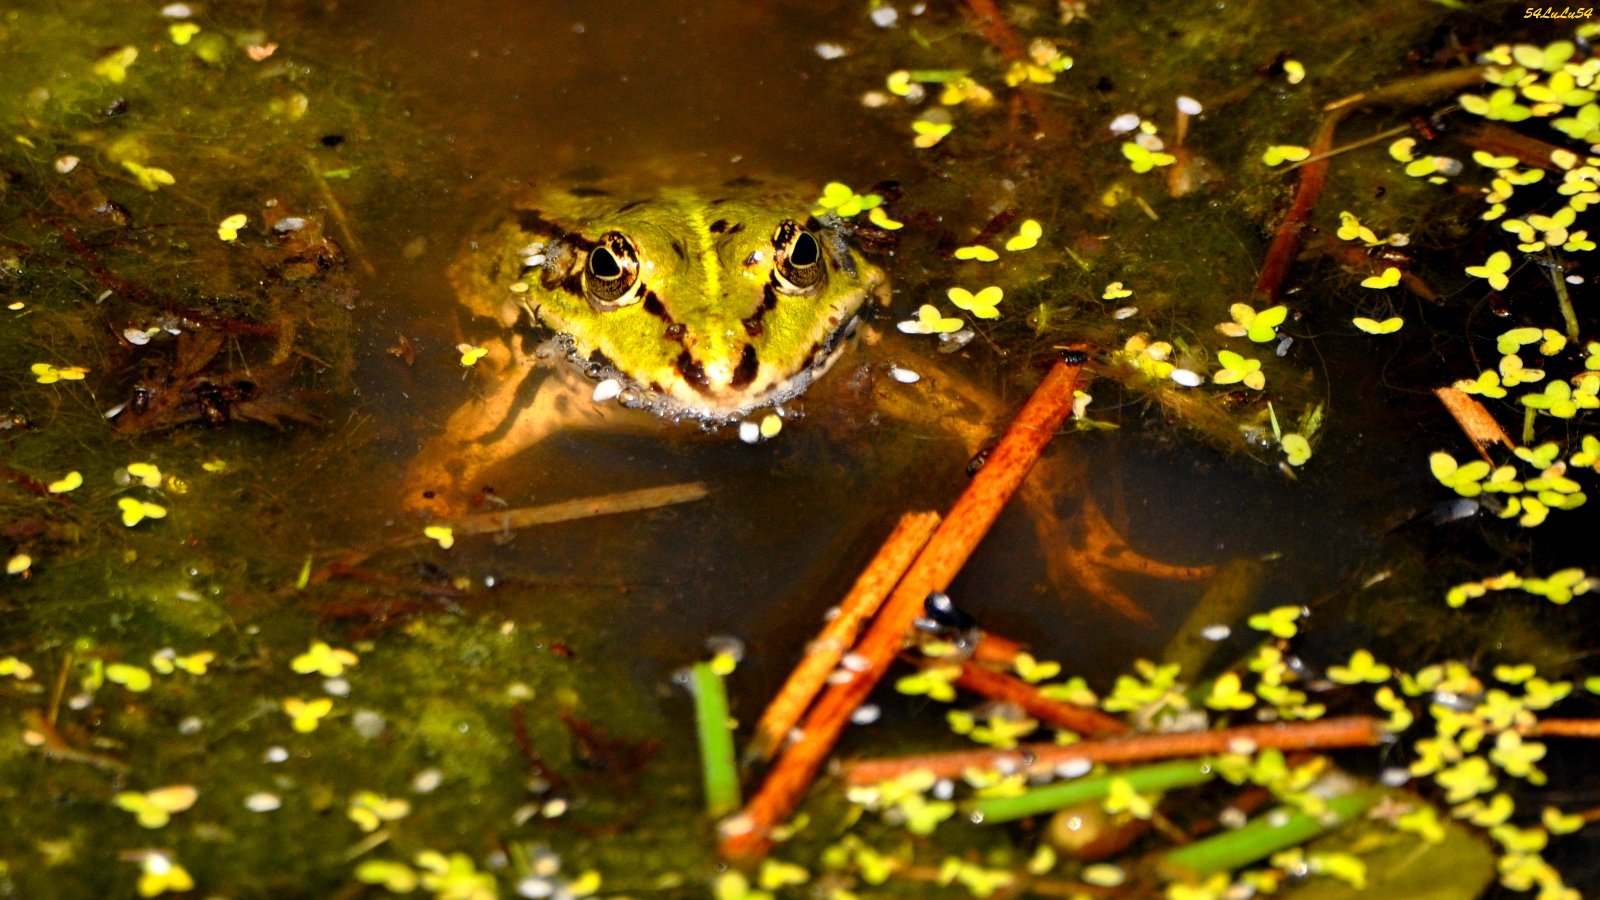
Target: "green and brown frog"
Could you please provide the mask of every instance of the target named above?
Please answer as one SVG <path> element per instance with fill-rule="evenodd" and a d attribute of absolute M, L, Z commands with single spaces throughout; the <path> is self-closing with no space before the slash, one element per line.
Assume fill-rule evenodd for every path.
<path fill-rule="evenodd" d="M 462 512 L 487 470 L 565 427 L 625 427 L 633 410 L 718 425 L 735 422 L 797 396 L 834 363 L 853 335 L 864 306 L 887 298 L 887 278 L 859 250 L 838 218 L 809 215 L 815 191 L 742 179 L 707 191 L 680 188 L 633 191 L 587 186 L 551 190 L 521 205 L 459 260 L 450 273 L 460 301 L 475 318 L 493 320 L 506 336 L 485 343 L 490 390 L 456 412 L 413 464 L 406 480 L 408 506 L 440 515 Z M 546 337 L 542 344 L 517 340 L 512 330 L 530 324 Z"/>
<path fill-rule="evenodd" d="M 832 215 L 813 216 L 814 189 L 742 179 L 707 190 L 680 188 L 633 190 L 586 186 L 550 190 L 521 204 L 491 232 L 477 239 L 452 269 L 451 279 L 467 312 L 505 336 L 485 342 L 483 368 L 489 388 L 452 414 L 440 435 L 429 441 L 406 475 L 407 506 L 439 517 L 467 510 L 491 469 L 545 438 L 566 428 L 635 428 L 653 419 L 688 419 L 716 425 L 737 422 L 796 397 L 826 372 L 851 342 L 863 311 L 888 299 L 887 276 L 857 247 L 854 226 Z M 1165 567 L 1129 552 L 1089 502 L 1075 523 L 1058 518 L 1046 476 L 1024 491 L 1054 579 L 1084 582 L 1114 605 L 1124 605 L 1071 547 L 1086 544 L 1113 567 L 1166 576 L 1195 576 L 1205 570 Z M 916 385 L 890 385 L 882 395 L 904 388 L 917 396 L 891 400 L 893 416 L 919 415 L 935 420 L 975 451 L 1003 427 L 1005 408 L 964 379 L 947 372 Z"/>

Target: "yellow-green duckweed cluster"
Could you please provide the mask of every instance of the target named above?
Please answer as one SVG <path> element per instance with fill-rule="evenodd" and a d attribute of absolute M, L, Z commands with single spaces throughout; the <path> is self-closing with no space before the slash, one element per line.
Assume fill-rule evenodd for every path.
<path fill-rule="evenodd" d="M 867 96 L 868 106 L 885 107 L 893 103 L 910 107 L 920 106 L 937 92 L 936 105 L 923 110 L 910 123 L 914 146 L 919 149 L 933 148 L 955 131 L 956 121 L 952 111 L 962 108 L 980 112 L 995 104 L 995 91 L 966 69 L 899 69 L 889 73 L 884 80 L 885 94 L 875 92 Z M 1028 59 L 1011 62 L 999 76 L 1007 91 L 1017 91 L 1054 83 L 1058 75 L 1072 68 L 1074 60 L 1049 39 L 1037 38 L 1028 46 Z"/>
<path fill-rule="evenodd" d="M 818 203 L 817 211 L 831 212 L 846 218 L 867 211 L 872 222 L 880 227 L 900 228 L 902 223 L 891 221 L 883 214 L 882 197 L 876 194 L 860 195 L 841 183 L 831 183 Z M 946 299 L 959 310 L 981 320 L 995 320 L 1002 314 L 999 305 L 1004 298 L 1004 289 L 997 285 L 988 285 L 975 290 L 957 285 L 946 289 Z M 966 331 L 967 321 L 955 316 L 947 316 L 933 303 L 924 303 L 918 307 L 914 318 L 898 322 L 897 327 L 902 333 L 932 335 L 959 340 Z M 1043 225 L 1035 219 L 1025 219 L 1002 244 L 1007 253 L 1018 253 L 1037 247 L 1044 235 Z M 1000 254 L 988 246 L 969 245 L 957 248 L 952 255 L 957 262 L 989 263 L 1000 260 Z"/>
<path fill-rule="evenodd" d="M 1587 498 L 1579 483 L 1567 476 L 1568 464 L 1554 458 L 1560 447 L 1553 443 L 1547 443 L 1536 449 L 1515 447 L 1515 458 L 1537 470 L 1532 477 L 1525 476 L 1512 464 L 1494 466 L 1482 460 L 1460 463 L 1448 453 L 1439 450 L 1429 457 L 1430 469 L 1440 483 L 1465 498 L 1500 497 L 1498 503 L 1487 506 L 1503 519 L 1516 519 L 1523 527 L 1535 527 L 1544 523 L 1551 511 L 1575 509 L 1585 503 Z M 1581 450 L 1575 456 L 1582 460 Z"/>
<path fill-rule="evenodd" d="M 1403 766 L 1384 775 L 1387 784 L 1426 779 L 1453 819 L 1484 831 L 1499 849 L 1498 878 L 1507 889 L 1534 891 L 1544 900 L 1577 896 L 1542 856 L 1552 838 L 1582 828 L 1584 817 L 1543 804 L 1531 825 L 1508 781 L 1543 786 L 1546 745 L 1530 736 L 1541 716 L 1574 696 L 1573 682 L 1544 678 L 1531 663 L 1498 663 L 1486 677 L 1460 661 L 1436 663 L 1409 672 L 1383 662 L 1373 651 L 1360 647 L 1316 676 L 1294 653 L 1309 611 L 1291 604 L 1249 615 L 1247 625 L 1272 637 L 1243 662 L 1200 685 L 1185 684 L 1178 665 L 1140 661 L 1099 699 L 1078 680 L 1043 685 L 1050 696 L 1127 715 L 1147 726 L 1197 727 L 1192 717 L 1273 721 L 1314 720 L 1326 715 L 1326 704 L 1310 702 L 1310 694 L 1363 698 L 1385 718 L 1387 730 L 1409 750 Z M 976 799 L 1017 797 L 1040 781 L 1003 768 L 997 771 L 968 771 L 957 785 L 916 770 L 887 783 L 850 790 L 851 799 L 915 834 L 929 834 L 958 819 L 964 791 Z M 1165 887 L 1166 898 L 1218 898 L 1314 875 L 1337 879 L 1359 889 L 1369 877 L 1367 851 L 1295 848 L 1274 853 L 1264 867 L 1174 880 Z M 1288 807 L 1323 816 L 1328 810 L 1325 781 L 1336 776 L 1327 757 L 1315 756 L 1291 766 L 1282 752 L 1246 747 L 1208 760 L 1217 774 L 1234 784 L 1263 786 Z M 1562 603 L 1593 589 L 1593 578 L 1574 568 L 1542 578 L 1523 578 L 1511 573 L 1452 588 L 1447 598 L 1453 607 L 1491 591 L 1521 590 Z M 952 710 L 945 715 L 953 732 L 998 749 L 1014 748 L 1023 737 L 1038 739 L 1041 724 L 1014 711 L 991 707 L 980 711 Z M 1398 795 L 1371 818 L 1431 846 L 1446 841 L 1446 824 L 1438 809 L 1420 796 Z M 900 691 L 950 703 L 955 668 L 937 660 L 952 649 L 934 640 L 923 647 L 934 658 L 917 674 L 899 680 Z M 1100 804 L 1109 813 L 1147 819 L 1159 808 L 1160 796 L 1111 773 Z M 1059 665 L 1023 654 L 1015 671 L 1030 682 L 1048 682 L 1061 674 Z M 1120 877 L 1083 864 L 1074 871 L 1087 884 Z M 981 897 L 998 888 L 986 883 L 968 890 Z M 1090 770 L 1087 765 L 1059 775 L 1080 779 Z M 1072 734 L 1056 734 L 1056 743 L 1076 741 Z M 1600 676 L 1583 686 L 1600 693 Z"/>

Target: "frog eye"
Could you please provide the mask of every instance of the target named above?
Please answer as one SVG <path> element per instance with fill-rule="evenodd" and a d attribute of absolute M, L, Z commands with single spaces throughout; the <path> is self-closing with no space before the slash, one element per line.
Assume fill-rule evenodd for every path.
<path fill-rule="evenodd" d="M 589 252 L 583 275 L 584 288 L 591 302 L 606 308 L 622 307 L 638 302 L 641 284 L 638 277 L 638 261 L 636 249 L 630 239 L 618 232 L 606 232 Z"/>
<path fill-rule="evenodd" d="M 787 220 L 778 227 L 773 238 L 775 257 L 773 276 L 779 288 L 789 293 L 808 293 L 820 285 L 825 277 L 826 272 L 822 257 L 822 249 L 816 236 L 792 220 Z"/>

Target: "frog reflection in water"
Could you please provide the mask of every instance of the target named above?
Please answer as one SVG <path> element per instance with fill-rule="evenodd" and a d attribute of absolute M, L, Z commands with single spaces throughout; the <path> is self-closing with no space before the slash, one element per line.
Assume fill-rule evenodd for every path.
<path fill-rule="evenodd" d="M 728 424 L 795 397 L 830 367 L 849 343 L 864 307 L 888 300 L 887 277 L 852 243 L 848 225 L 807 215 L 815 190 L 741 180 L 704 192 L 681 188 L 626 194 L 593 188 L 556 189 L 524 205 L 459 260 L 450 275 L 461 302 L 474 318 L 492 320 L 504 336 L 486 342 L 487 356 L 478 365 L 490 388 L 451 416 L 442 433 L 427 444 L 405 477 L 408 506 L 440 517 L 461 513 L 489 469 L 554 433 L 569 428 L 636 428 L 659 417 Z M 1025 494 L 1055 582 L 1069 577 L 1120 607 L 1121 594 L 1105 582 L 1101 563 L 1165 577 L 1196 577 L 1206 570 L 1163 566 L 1128 552 L 1090 500 L 1074 526 L 1057 517 L 1047 487 L 1062 483 L 1044 473 Z M 945 396 L 923 383 L 912 403 L 891 401 L 890 415 L 940 417 L 974 452 L 1004 424 L 997 405 L 959 379 L 940 378 Z M 619 386 L 618 403 L 594 403 L 595 384 L 611 379 Z M 1082 545 L 1086 544 L 1096 560 L 1085 565 Z"/>

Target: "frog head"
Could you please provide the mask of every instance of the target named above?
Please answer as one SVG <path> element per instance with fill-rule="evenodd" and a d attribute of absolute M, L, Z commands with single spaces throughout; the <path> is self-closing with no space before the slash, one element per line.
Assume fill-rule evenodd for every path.
<path fill-rule="evenodd" d="M 882 299 L 888 288 L 883 271 L 862 257 L 837 220 L 820 220 L 808 214 L 814 192 L 743 181 L 710 191 L 671 189 L 633 195 L 579 187 L 546 193 L 501 230 L 499 258 L 474 290 L 485 290 L 515 301 L 532 320 L 553 332 L 568 354 L 595 378 L 616 378 L 624 385 L 623 401 L 663 413 L 725 422 L 798 395 L 833 363 L 868 299 Z"/>

